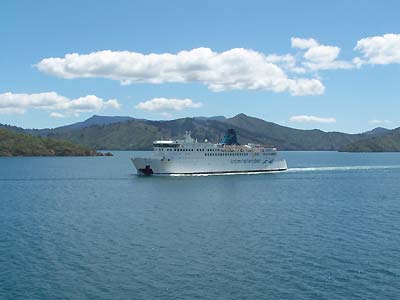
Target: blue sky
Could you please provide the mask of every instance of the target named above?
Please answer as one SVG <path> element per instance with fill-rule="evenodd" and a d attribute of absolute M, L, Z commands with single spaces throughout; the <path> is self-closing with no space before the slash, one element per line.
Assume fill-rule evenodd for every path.
<path fill-rule="evenodd" d="M 396 1 L 254 1 L 102 1 L 0 1 L 0 32 L 1 48 L 0 69 L 0 122 L 30 128 L 54 127 L 83 120 L 94 114 L 107 115 L 127 115 L 139 118 L 166 119 L 190 116 L 224 115 L 228 117 L 243 113 L 287 126 L 306 129 L 317 128 L 328 131 L 360 132 L 379 126 L 394 128 L 400 126 L 400 83 L 400 22 L 398 15 L 400 4 Z"/>

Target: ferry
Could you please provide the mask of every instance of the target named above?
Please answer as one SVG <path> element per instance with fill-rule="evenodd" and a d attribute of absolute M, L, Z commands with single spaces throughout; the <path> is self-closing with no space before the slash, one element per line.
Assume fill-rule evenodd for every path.
<path fill-rule="evenodd" d="M 270 172 L 274 172 L 287 170 L 287 165 L 285 159 L 277 159 L 277 149 L 273 147 L 266 147 L 259 144 L 250 143 L 245 145 L 238 144 L 236 133 L 234 129 L 228 129 L 220 143 L 212 143 L 206 140 L 200 142 L 192 138 L 190 132 L 186 132 L 183 140 L 161 140 L 153 142 L 153 153 L 147 157 L 135 157 L 131 159 L 139 175 L 191 175 L 214 174 L 255 173 Z"/>

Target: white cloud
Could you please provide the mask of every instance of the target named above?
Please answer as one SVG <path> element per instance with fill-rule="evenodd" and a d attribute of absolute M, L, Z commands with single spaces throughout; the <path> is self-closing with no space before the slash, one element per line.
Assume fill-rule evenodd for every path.
<path fill-rule="evenodd" d="M 312 38 L 306 39 L 302 38 L 292 37 L 291 40 L 291 46 L 294 48 L 303 49 L 307 49 L 318 46 L 318 42 L 314 39 Z"/>
<path fill-rule="evenodd" d="M 109 107 L 114 108 L 119 108 L 120 105 L 116 99 L 104 100 L 94 95 L 90 95 L 74 99 L 70 99 L 66 97 L 53 92 L 30 94 L 18 94 L 9 92 L 7 93 L 0 94 L 0 113 L 5 114 L 20 114 L 24 113 L 29 109 L 37 109 L 51 111 L 51 116 L 56 117 L 61 117 L 67 115 L 78 115 L 84 112 L 92 112 L 101 110 Z"/>
<path fill-rule="evenodd" d="M 291 46 L 298 52 L 294 54 L 266 54 L 249 49 L 235 48 L 220 52 L 216 52 L 204 47 L 176 53 L 146 54 L 129 51 L 114 51 L 108 50 L 82 54 L 77 53 L 67 54 L 63 57 L 53 57 L 45 58 L 35 65 L 38 70 L 47 74 L 67 79 L 76 78 L 106 78 L 119 81 L 123 85 L 142 83 L 158 84 L 165 83 L 200 83 L 205 85 L 211 90 L 217 92 L 228 90 L 268 90 L 278 93 L 287 92 L 294 96 L 313 95 L 320 95 L 324 93 L 325 88 L 318 75 L 318 71 L 327 70 L 360 68 L 363 64 L 381 64 L 400 63 L 400 34 L 385 34 L 381 36 L 367 37 L 359 40 L 354 50 L 359 51 L 360 55 L 348 60 L 340 60 L 341 49 L 337 46 L 320 44 L 315 38 L 307 38 L 291 37 Z"/>
<path fill-rule="evenodd" d="M 208 48 L 199 48 L 188 51 L 182 51 L 175 54 L 166 53 L 160 54 L 147 54 L 125 51 L 112 51 L 108 50 L 95 52 L 88 54 L 68 54 L 61 58 L 45 58 L 35 66 L 42 72 L 63 78 L 79 78 L 98 77 L 118 80 L 123 84 L 146 83 L 158 84 L 163 83 L 178 83 L 197 82 L 207 85 L 212 91 L 237 90 L 250 90 L 263 89 L 275 92 L 288 92 L 294 95 L 318 95 L 324 92 L 323 84 L 317 78 L 289 78 L 284 69 L 292 69 L 298 73 L 302 72 L 301 68 L 295 68 L 295 58 L 290 55 L 268 55 L 248 49 L 238 48 L 232 49 L 222 52 L 215 52 Z"/>
<path fill-rule="evenodd" d="M 292 122 L 303 123 L 336 123 L 336 119 L 331 117 L 327 118 L 320 117 L 316 116 L 308 115 L 297 115 L 299 116 L 294 116 L 290 117 L 290 121 Z"/>
<path fill-rule="evenodd" d="M 393 123 L 393 121 L 387 120 L 382 120 L 375 119 L 368 121 L 370 124 L 388 124 Z"/>
<path fill-rule="evenodd" d="M 64 114 L 56 112 L 51 112 L 50 115 L 51 117 L 58 118 L 62 118 L 66 117 Z"/>
<path fill-rule="evenodd" d="M 335 46 L 328 46 L 320 45 L 318 46 L 312 47 L 308 49 L 304 55 L 305 56 L 303 57 L 312 62 L 319 63 L 328 63 L 333 61 L 336 59 L 340 52 L 340 48 Z"/>
<path fill-rule="evenodd" d="M 367 63 L 368 64 L 383 64 L 400 63 L 400 34 L 385 34 L 382 36 L 376 36 L 364 38 L 358 41 L 354 50 L 357 50 L 361 52 L 363 57 L 363 59 L 357 58 L 359 64 Z"/>
<path fill-rule="evenodd" d="M 164 117 L 167 113 L 165 111 L 179 111 L 190 108 L 198 108 L 202 106 L 202 103 L 198 102 L 194 102 L 190 99 L 177 99 L 157 98 L 153 98 L 153 99 L 140 103 L 135 106 L 138 109 L 150 111 L 164 111 Z"/>
<path fill-rule="evenodd" d="M 292 91 L 292 95 L 296 96 L 299 95 L 311 94 L 314 95 L 319 94 L 323 94 L 325 88 L 322 83 L 318 80 L 317 79 L 313 79 L 309 80 L 300 79 L 295 82 L 293 82 Z"/>
<path fill-rule="evenodd" d="M 292 47 L 307 50 L 303 55 L 304 60 L 302 63 L 303 67 L 311 71 L 323 70 L 340 69 L 350 69 L 355 67 L 353 63 L 348 61 L 337 60 L 341 50 L 338 46 L 321 45 L 314 39 L 291 38 Z"/>

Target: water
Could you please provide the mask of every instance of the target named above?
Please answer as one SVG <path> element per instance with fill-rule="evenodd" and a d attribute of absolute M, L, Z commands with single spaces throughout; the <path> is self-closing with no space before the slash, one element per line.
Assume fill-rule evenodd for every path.
<path fill-rule="evenodd" d="M 352 154 L 329 152 L 283 152 L 291 170 L 283 173 L 249 175 L 145 178 L 136 176 L 129 159 L 133 152 L 116 152 L 114 157 L 53 158 L 0 158 L 0 299 L 399 299 L 400 288 L 400 154 Z"/>

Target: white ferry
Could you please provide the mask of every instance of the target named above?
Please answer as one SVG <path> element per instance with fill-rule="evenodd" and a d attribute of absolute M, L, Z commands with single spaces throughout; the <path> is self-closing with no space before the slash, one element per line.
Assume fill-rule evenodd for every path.
<path fill-rule="evenodd" d="M 287 165 L 285 160 L 276 159 L 276 148 L 270 147 L 266 147 L 256 144 L 239 145 L 237 141 L 236 133 L 233 129 L 229 129 L 220 143 L 214 144 L 207 141 L 199 142 L 191 137 L 190 132 L 186 132 L 184 140 L 162 140 L 153 142 L 154 149 L 152 155 L 148 157 L 136 157 L 131 159 L 139 175 L 148 175 L 201 174 L 247 173 L 251 173 L 287 170 Z"/>

